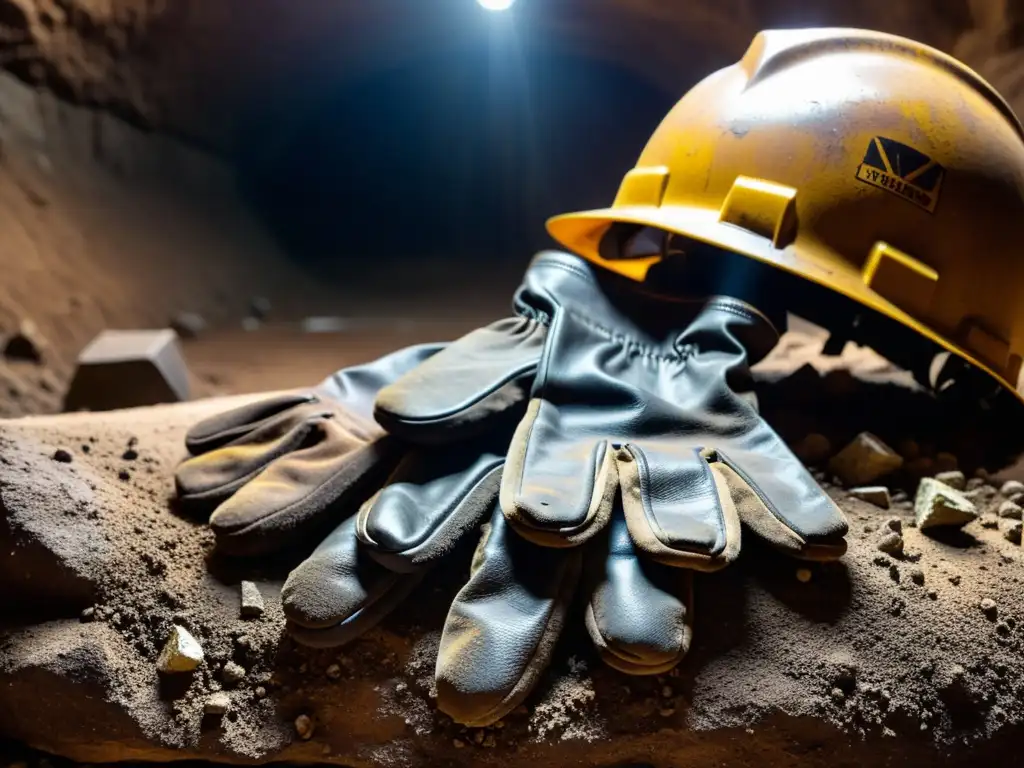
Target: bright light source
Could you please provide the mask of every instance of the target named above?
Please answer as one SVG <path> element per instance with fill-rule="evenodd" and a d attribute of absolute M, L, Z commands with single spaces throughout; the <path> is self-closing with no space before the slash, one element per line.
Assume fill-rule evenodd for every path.
<path fill-rule="evenodd" d="M 480 6 L 487 10 L 494 11 L 501 11 L 508 10 L 516 0 L 477 0 Z"/>

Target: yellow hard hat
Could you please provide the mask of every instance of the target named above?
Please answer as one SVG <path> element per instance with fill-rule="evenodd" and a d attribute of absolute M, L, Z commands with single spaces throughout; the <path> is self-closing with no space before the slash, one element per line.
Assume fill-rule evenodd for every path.
<path fill-rule="evenodd" d="M 954 58 L 909 39 L 866 30 L 825 28 L 763 31 L 756 36 L 740 62 L 709 75 L 681 98 L 655 131 L 610 208 L 556 216 L 548 221 L 548 232 L 565 247 L 612 270 L 640 280 L 663 253 L 629 254 L 610 246 L 616 226 L 633 224 L 674 233 L 771 264 L 845 295 L 909 327 L 992 376 L 1023 400 L 1018 384 L 1024 347 L 1024 129 L 1006 102 L 984 79 Z"/>

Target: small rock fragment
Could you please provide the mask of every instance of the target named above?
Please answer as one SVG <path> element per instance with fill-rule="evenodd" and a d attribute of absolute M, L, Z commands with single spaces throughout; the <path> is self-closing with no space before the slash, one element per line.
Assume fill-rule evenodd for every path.
<path fill-rule="evenodd" d="M 295 719 L 294 724 L 296 732 L 301 739 L 306 740 L 310 739 L 312 737 L 314 730 L 314 724 L 312 720 L 308 715 L 302 714 Z"/>
<path fill-rule="evenodd" d="M 954 474 L 957 470 L 959 462 L 956 456 L 948 452 L 938 452 L 935 457 L 935 469 L 938 474 Z"/>
<path fill-rule="evenodd" d="M 266 689 L 262 686 L 257 686 L 254 691 L 254 696 L 258 699 L 262 699 L 266 697 L 267 693 Z"/>
<path fill-rule="evenodd" d="M 922 568 L 916 567 L 910 570 L 909 574 L 912 581 L 916 584 L 920 586 L 925 583 L 925 574 Z"/>
<path fill-rule="evenodd" d="M 54 453 L 52 459 L 60 463 L 72 463 L 72 455 L 67 450 L 63 449 L 57 449 Z"/>
<path fill-rule="evenodd" d="M 794 447 L 794 452 L 805 464 L 814 465 L 818 464 L 824 461 L 831 455 L 832 449 L 831 443 L 827 437 L 819 433 L 809 433 Z"/>
<path fill-rule="evenodd" d="M 1020 520 L 1013 520 L 1004 524 L 1002 531 L 1004 538 L 1011 542 L 1011 543 L 1020 544 L 1022 539 L 1022 528 L 1024 525 Z"/>
<path fill-rule="evenodd" d="M 1016 480 L 1007 480 L 1000 488 L 1000 493 L 1005 497 L 1009 497 L 1016 494 L 1024 493 L 1024 483 Z"/>
<path fill-rule="evenodd" d="M 939 472 L 935 475 L 935 479 L 957 490 L 964 491 L 967 486 L 967 480 L 963 472 L 954 470 L 950 471 Z"/>
<path fill-rule="evenodd" d="M 95 618 L 95 607 L 88 607 L 82 611 L 80 615 L 80 620 L 84 623 L 92 622 Z"/>
<path fill-rule="evenodd" d="M 194 339 L 200 336 L 207 328 L 207 324 L 202 315 L 192 312 L 180 312 L 171 319 L 169 325 L 181 339 Z"/>
<path fill-rule="evenodd" d="M 853 497 L 872 504 L 883 509 L 889 509 L 892 503 L 889 490 L 886 486 L 863 486 L 849 490 L 849 494 Z"/>
<path fill-rule="evenodd" d="M 885 522 L 885 527 L 894 532 L 900 534 L 902 533 L 903 528 L 901 519 L 897 517 L 890 517 Z"/>
<path fill-rule="evenodd" d="M 940 527 L 961 527 L 977 518 L 977 512 L 974 503 L 960 492 L 932 478 L 923 478 L 919 484 L 915 501 L 915 518 L 918 528 L 923 531 L 928 529 Z"/>
<path fill-rule="evenodd" d="M 986 480 L 982 478 L 976 476 L 969 479 L 965 486 L 967 490 L 975 490 L 982 487 L 982 486 L 986 485 Z"/>
<path fill-rule="evenodd" d="M 495 737 L 492 733 L 488 733 L 483 740 L 482 746 L 485 748 L 494 748 L 496 745 L 496 741 Z"/>
<path fill-rule="evenodd" d="M 1001 518 L 1020 520 L 1024 517 L 1024 509 L 1017 504 L 1011 501 L 1005 501 L 1000 506 L 998 510 L 998 516 Z"/>
<path fill-rule="evenodd" d="M 262 596 L 258 588 L 253 582 L 247 581 L 241 581 L 241 615 L 244 617 L 260 617 L 264 612 L 265 608 Z"/>
<path fill-rule="evenodd" d="M 805 568 L 801 568 L 796 571 L 796 579 L 802 583 L 808 583 L 812 578 L 812 573 L 810 569 Z"/>
<path fill-rule="evenodd" d="M 341 677 L 341 667 L 337 664 L 331 664 L 326 670 L 326 675 L 329 679 L 336 680 Z"/>
<path fill-rule="evenodd" d="M 464 741 L 458 738 L 453 738 L 453 747 L 457 749 L 461 749 L 465 748 L 466 744 Z"/>
<path fill-rule="evenodd" d="M 982 611 L 989 619 L 993 620 L 996 618 L 998 611 L 997 605 L 993 599 L 986 598 L 980 601 L 980 607 Z"/>
<path fill-rule="evenodd" d="M 234 662 L 229 662 L 223 666 L 222 674 L 222 678 L 227 685 L 235 685 L 244 679 L 246 675 L 246 670 L 238 664 Z"/>
<path fill-rule="evenodd" d="M 990 529 L 996 529 L 999 525 L 999 518 L 995 515 L 990 513 L 986 513 L 981 516 L 980 524 L 983 528 Z"/>
<path fill-rule="evenodd" d="M 223 692 L 219 692 L 212 695 L 207 699 L 204 705 L 204 713 L 208 715 L 222 715 L 226 713 L 230 707 L 230 698 L 228 694 Z"/>
<path fill-rule="evenodd" d="M 904 459 L 876 436 L 867 432 L 862 432 L 837 454 L 832 459 L 829 464 L 830 471 L 841 479 L 846 486 L 860 486 L 867 485 L 902 466 Z"/>
<path fill-rule="evenodd" d="M 890 531 L 881 537 L 876 545 L 877 549 L 888 554 L 899 555 L 903 554 L 904 542 L 903 538 L 900 534 Z"/>
<path fill-rule="evenodd" d="M 175 625 L 157 661 L 157 667 L 160 672 L 167 673 L 177 673 L 194 671 L 204 660 L 204 654 L 202 648 L 196 639 L 183 627 Z"/>

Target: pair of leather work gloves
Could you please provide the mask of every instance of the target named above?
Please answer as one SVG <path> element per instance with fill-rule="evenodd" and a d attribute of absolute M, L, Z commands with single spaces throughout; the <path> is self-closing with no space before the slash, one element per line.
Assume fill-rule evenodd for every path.
<path fill-rule="evenodd" d="M 763 313 L 740 300 L 719 296 L 686 298 L 614 275 L 570 254 L 546 251 L 534 257 L 514 298 L 515 314 L 449 343 L 406 348 L 371 363 L 339 371 L 310 391 L 274 397 L 204 420 L 187 434 L 188 457 L 175 476 L 181 499 L 219 504 L 209 519 L 221 551 L 255 557 L 323 536 L 321 544 L 288 577 L 282 596 L 290 634 L 301 644 L 340 647 L 365 633 L 402 602 L 432 568 L 466 537 L 479 538 L 468 580 L 456 596 L 445 621 L 436 668 L 438 708 L 471 727 L 493 724 L 521 703 L 546 667 L 573 598 L 584 599 L 586 628 L 604 662 L 628 674 L 662 674 L 675 666 L 688 651 L 692 627 L 691 573 L 716 571 L 738 558 L 742 528 L 795 558 L 829 560 L 845 553 L 846 521 L 840 511 L 758 413 L 750 368 L 776 345 L 779 332 Z"/>

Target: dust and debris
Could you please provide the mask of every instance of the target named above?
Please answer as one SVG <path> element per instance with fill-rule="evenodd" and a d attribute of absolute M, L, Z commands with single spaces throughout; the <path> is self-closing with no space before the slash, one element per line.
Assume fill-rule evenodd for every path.
<path fill-rule="evenodd" d="M 44 668 L 66 678 L 84 674 L 100 681 L 113 706 L 139 724 L 154 758 L 218 755 L 315 762 L 330 742 L 332 761 L 351 765 L 362 759 L 378 765 L 465 760 L 489 748 L 499 757 L 526 741 L 550 764 L 623 760 L 661 738 L 667 747 L 698 735 L 719 750 L 736 738 L 731 728 L 750 730 L 773 745 L 769 722 L 784 722 L 797 733 L 805 722 L 829 745 L 860 748 L 896 732 L 902 749 L 985 747 L 993 737 L 1024 727 L 1024 589 L 1022 550 L 979 522 L 968 523 L 950 539 L 926 536 L 912 526 L 911 510 L 897 507 L 888 519 L 836 486 L 825 487 L 851 519 L 850 550 L 840 563 L 814 565 L 814 580 L 798 583 L 793 562 L 750 550 L 729 570 L 698 576 L 694 644 L 666 700 L 664 681 L 622 677 L 586 654 L 585 643 L 567 643 L 568 674 L 559 665 L 503 730 L 462 732 L 434 709 L 433 669 L 447 593 L 430 591 L 422 602 L 439 609 L 430 623 L 389 622 L 345 651 L 308 652 L 284 639 L 278 579 L 247 573 L 265 597 L 266 613 L 257 622 L 239 617 L 239 580 L 233 572 L 222 579 L 205 526 L 168 511 L 170 469 L 180 450 L 181 430 L 194 416 L 174 429 L 131 427 L 139 438 L 135 467 L 152 467 L 154 474 L 134 470 L 126 483 L 116 480 L 127 431 L 109 426 L 95 434 L 33 429 L 0 433 L 0 496 L 12 522 L 28 540 L 59 553 L 61 566 L 91 586 L 62 622 L 45 622 L 6 636 L 0 666 L 6 698 L 31 705 L 30 673 Z M 183 693 L 163 697 L 154 663 L 172 626 L 192 632 L 206 653 Z M 204 737 L 202 721 L 212 695 L 226 693 L 232 702 L 217 731 Z M 1007 499 L 981 478 L 971 478 L 988 515 Z M 873 544 L 887 531 L 904 537 L 903 555 L 880 553 Z M 68 465 L 51 460 L 59 445 L 91 445 Z M 232 663 L 247 671 L 235 688 L 220 690 L 224 671 Z M 294 721 L 302 714 L 316 721 L 310 744 L 300 738 Z M 994 622 L 979 606 L 986 597 L 998 606 Z M 79 620 L 84 609 L 93 608 L 92 621 Z M 139 743 L 118 748 L 139 755 Z"/>
<path fill-rule="evenodd" d="M 596 695 L 592 681 L 587 672 L 587 663 L 575 657 L 568 659 L 568 671 L 556 679 L 544 697 L 534 708 L 529 721 L 529 729 L 537 741 L 555 737 L 565 740 L 595 741 L 602 738 L 606 733 L 604 725 L 596 710 Z"/>

